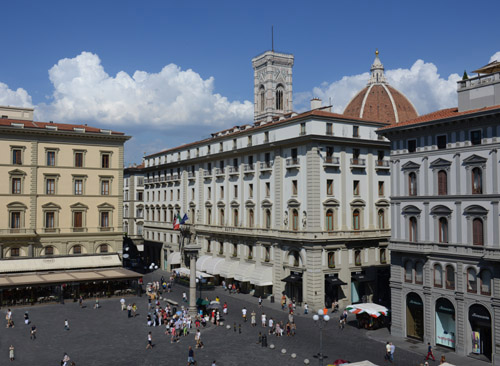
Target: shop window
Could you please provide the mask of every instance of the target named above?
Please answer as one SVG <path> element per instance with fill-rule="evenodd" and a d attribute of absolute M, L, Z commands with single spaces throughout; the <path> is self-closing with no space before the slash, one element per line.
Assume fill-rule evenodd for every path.
<path fill-rule="evenodd" d="M 443 287 L 443 273 L 441 265 L 437 264 L 435 265 L 434 266 L 434 287 L 439 287 L 439 288 Z"/>
<path fill-rule="evenodd" d="M 335 252 L 331 251 L 329 252 L 328 253 L 328 267 L 331 268 L 335 268 Z"/>
<path fill-rule="evenodd" d="M 439 242 L 442 243 L 448 243 L 448 232 L 449 234 L 448 226 L 448 220 L 445 218 L 443 217 L 439 219 Z"/>
<path fill-rule="evenodd" d="M 446 171 L 442 170 L 441 169 L 438 173 L 438 195 L 447 195 L 447 175 Z"/>
<path fill-rule="evenodd" d="M 475 269 L 471 268 L 470 267 L 467 271 L 467 292 L 472 293 L 477 293 L 477 277 Z"/>
<path fill-rule="evenodd" d="M 405 264 L 405 282 L 411 283 L 413 279 L 413 263 L 410 261 L 406 261 Z"/>
<path fill-rule="evenodd" d="M 472 194 L 482 194 L 483 192 L 482 185 L 483 187 L 482 176 L 482 170 L 477 167 L 472 169 L 471 173 L 472 181 Z"/>
<path fill-rule="evenodd" d="M 417 262 L 415 266 L 415 283 L 418 284 L 423 284 L 423 263 L 421 262 Z"/>
<path fill-rule="evenodd" d="M 412 242 L 417 242 L 418 240 L 418 226 L 416 217 L 410 217 L 409 222 L 409 241 Z"/>
<path fill-rule="evenodd" d="M 54 254 L 54 247 L 50 246 L 46 246 L 48 247 L 45 247 L 44 251 L 44 255 L 49 256 L 55 255 Z"/>
<path fill-rule="evenodd" d="M 360 250 L 356 250 L 354 254 L 355 258 L 355 265 L 357 266 L 361 266 L 362 263 L 361 258 L 361 252 Z"/>
<path fill-rule="evenodd" d="M 484 245 L 483 236 L 483 222 L 480 218 L 475 218 L 472 225 L 473 229 L 473 245 L 483 246 Z"/>
<path fill-rule="evenodd" d="M 492 275 L 490 271 L 488 270 L 484 270 L 480 272 L 481 286 L 481 294 L 484 295 L 491 295 L 491 285 Z"/>
<path fill-rule="evenodd" d="M 327 231 L 333 231 L 334 229 L 334 214 L 332 209 L 328 209 L 326 213 L 326 227 Z"/>
<path fill-rule="evenodd" d="M 447 266 L 446 267 L 446 289 L 453 290 L 455 289 L 455 272 L 453 266 L 449 265 Z"/>
<path fill-rule="evenodd" d="M 99 246 L 99 253 L 108 253 L 109 249 L 108 245 L 107 244 L 103 244 Z"/>
<path fill-rule="evenodd" d="M 416 196 L 417 194 L 417 176 L 415 172 L 412 172 L 408 174 L 408 191 L 410 196 Z"/>

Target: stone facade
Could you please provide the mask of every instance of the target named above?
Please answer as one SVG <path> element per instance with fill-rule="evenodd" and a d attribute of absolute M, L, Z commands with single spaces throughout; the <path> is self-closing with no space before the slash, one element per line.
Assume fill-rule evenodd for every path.
<path fill-rule="evenodd" d="M 143 165 L 131 166 L 124 169 L 124 181 L 123 202 L 124 206 L 123 223 L 123 230 L 135 243 L 140 251 L 142 250 L 143 240 L 144 212 L 144 178 Z"/>

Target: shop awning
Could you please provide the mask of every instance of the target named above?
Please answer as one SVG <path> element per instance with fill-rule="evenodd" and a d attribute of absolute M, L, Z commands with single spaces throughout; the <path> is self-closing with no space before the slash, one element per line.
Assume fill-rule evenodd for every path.
<path fill-rule="evenodd" d="M 95 281 L 123 280 L 130 279 L 138 279 L 143 275 L 123 268 L 97 268 L 90 270 L 80 270 L 35 273 L 25 274 L 18 274 L 0 275 L 0 288 L 9 288 L 29 285 L 30 286 L 40 286 L 67 283 L 65 284 Z"/>
<path fill-rule="evenodd" d="M 360 304 L 348 305 L 346 308 L 348 311 L 354 314 L 359 314 L 366 313 L 375 318 L 377 318 L 382 315 L 387 316 L 388 312 L 388 309 L 384 306 L 372 303 L 362 303 Z"/>
<path fill-rule="evenodd" d="M 182 267 L 181 268 L 177 268 L 172 271 L 175 272 L 176 272 L 183 276 L 190 277 L 190 269 Z M 213 276 L 211 275 L 197 270 L 196 273 L 196 277 L 199 278 L 201 277 L 206 278 L 212 278 Z"/>
<path fill-rule="evenodd" d="M 220 271 L 220 275 L 223 277 L 228 278 L 234 278 L 236 270 L 240 262 L 235 260 L 224 260 L 224 262 L 221 267 Z"/>
<path fill-rule="evenodd" d="M 302 283 L 302 276 L 296 275 L 297 274 L 292 274 L 287 277 L 283 279 L 282 280 L 282 281 L 290 283 Z"/>
<path fill-rule="evenodd" d="M 118 255 L 119 254 L 109 254 L 105 255 L 92 255 L 70 256 L 35 258 L 9 259 L 0 260 L 0 273 L 27 272 L 47 271 L 70 270 L 92 268 L 115 267 L 121 267 L 122 263 Z"/>
<path fill-rule="evenodd" d="M 250 276 L 250 283 L 256 286 L 269 286 L 273 285 L 273 267 L 271 266 L 256 266 Z"/>
<path fill-rule="evenodd" d="M 181 253 L 179 252 L 174 252 L 170 254 L 170 260 L 166 260 L 171 264 L 169 265 L 174 265 L 181 264 Z"/>
<path fill-rule="evenodd" d="M 205 262 L 203 267 L 201 269 L 206 272 L 213 275 L 219 275 L 222 265 L 224 262 L 224 258 L 217 257 L 213 257 L 206 262 Z"/>
<path fill-rule="evenodd" d="M 343 282 L 343 281 L 336 277 L 327 277 L 326 276 L 325 281 L 332 285 L 337 285 L 341 286 L 343 285 L 347 285 L 347 283 Z"/>
<path fill-rule="evenodd" d="M 374 279 L 370 277 L 365 274 L 352 274 L 352 280 L 355 280 L 359 282 L 370 282 L 374 280 Z"/>
<path fill-rule="evenodd" d="M 203 266 L 206 262 L 212 258 L 212 256 L 210 255 L 204 255 L 200 257 L 199 257 L 196 262 L 196 266 L 197 270 L 204 271 Z"/>
<path fill-rule="evenodd" d="M 236 268 L 234 278 L 235 280 L 243 282 L 250 282 L 250 278 L 253 271 L 255 267 L 255 264 L 251 263 L 241 262 Z"/>

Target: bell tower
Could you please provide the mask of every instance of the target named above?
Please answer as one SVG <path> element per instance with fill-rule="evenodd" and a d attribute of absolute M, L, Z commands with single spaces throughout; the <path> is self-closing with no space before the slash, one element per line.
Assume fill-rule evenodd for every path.
<path fill-rule="evenodd" d="M 291 54 L 280 53 L 273 51 L 267 51 L 252 59 L 252 64 L 254 71 L 254 121 L 271 121 L 273 116 L 282 116 L 293 111 L 292 100 L 292 69 L 294 62 L 294 56 Z"/>

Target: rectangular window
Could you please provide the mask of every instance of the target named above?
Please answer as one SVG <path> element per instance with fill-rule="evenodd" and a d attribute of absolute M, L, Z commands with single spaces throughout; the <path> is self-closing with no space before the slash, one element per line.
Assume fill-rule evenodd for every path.
<path fill-rule="evenodd" d="M 83 179 L 75 179 L 74 184 L 74 194 L 77 195 L 83 195 Z"/>
<path fill-rule="evenodd" d="M 267 166 L 269 165 L 270 161 L 270 153 L 265 153 L 265 162 Z"/>
<path fill-rule="evenodd" d="M 470 136 L 471 144 L 474 145 L 480 145 L 482 141 L 482 134 L 481 130 L 470 131 Z"/>
<path fill-rule="evenodd" d="M 234 198 L 238 198 L 238 186 L 236 185 L 234 185 Z"/>
<path fill-rule="evenodd" d="M 221 186 L 220 189 L 220 199 L 223 200 L 224 198 L 224 186 Z"/>
<path fill-rule="evenodd" d="M 252 136 L 248 136 L 247 141 L 247 146 L 252 146 Z"/>
<path fill-rule="evenodd" d="M 269 141 L 269 132 L 265 132 L 264 135 L 264 143 L 268 143 Z"/>
<path fill-rule="evenodd" d="M 143 192 L 138 192 L 137 195 L 137 200 L 139 201 L 143 201 Z"/>
<path fill-rule="evenodd" d="M 110 193 L 110 181 L 108 180 L 102 180 L 101 183 L 101 195 L 109 195 Z"/>
<path fill-rule="evenodd" d="M 55 194 L 55 179 L 51 178 L 47 178 L 49 179 L 46 179 L 46 193 L 47 195 L 51 195 Z"/>
<path fill-rule="evenodd" d="M 291 151 L 291 156 L 293 160 L 296 160 L 298 156 L 298 152 L 297 148 L 292 148 Z"/>
<path fill-rule="evenodd" d="M 237 139 L 233 139 L 233 149 L 236 149 L 237 147 Z"/>
<path fill-rule="evenodd" d="M 298 193 L 298 181 L 296 180 L 292 180 L 292 195 L 296 196 Z"/>
<path fill-rule="evenodd" d="M 12 191 L 11 189 L 12 194 L 21 194 L 21 178 L 12 178 Z"/>
<path fill-rule="evenodd" d="M 55 166 L 55 151 L 47 151 L 47 166 Z"/>
<path fill-rule="evenodd" d="M 172 202 L 173 198 L 173 190 L 170 190 L 170 199 Z"/>
<path fill-rule="evenodd" d="M 177 189 L 177 200 L 180 200 L 180 189 Z"/>
<path fill-rule="evenodd" d="M 408 140 L 407 143 L 408 152 L 411 153 L 415 152 L 417 147 L 417 143 L 416 139 L 411 139 L 413 140 Z"/>
<path fill-rule="evenodd" d="M 384 196 L 384 183 L 383 181 L 379 181 L 378 184 L 378 195 L 380 196 Z"/>
<path fill-rule="evenodd" d="M 266 182 L 265 185 L 265 189 L 266 197 L 270 197 L 271 191 L 270 182 Z"/>
<path fill-rule="evenodd" d="M 437 145 L 438 149 L 446 149 L 447 145 L 447 136 L 445 135 L 439 135 L 441 136 L 437 136 L 436 141 L 437 139 Z"/>
<path fill-rule="evenodd" d="M 11 248 L 10 252 L 10 256 L 13 257 L 19 257 L 20 255 L 20 249 L 18 248 Z"/>
<path fill-rule="evenodd" d="M 353 137 L 359 137 L 359 126 L 353 126 Z"/>
<path fill-rule="evenodd" d="M 328 179 L 327 182 L 327 194 L 328 196 L 332 196 L 333 194 L 333 179 Z"/>
<path fill-rule="evenodd" d="M 101 227 L 104 228 L 108 228 L 109 226 L 109 212 L 105 211 L 102 211 L 100 217 L 101 221 Z"/>
<path fill-rule="evenodd" d="M 55 227 L 55 213 L 53 212 L 46 212 L 45 215 L 45 228 L 50 229 L 56 228 Z"/>
<path fill-rule="evenodd" d="M 253 185 L 251 182 L 249 185 L 249 198 L 253 198 Z"/>
<path fill-rule="evenodd" d="M 354 150 L 353 148 L 353 159 L 357 161 L 359 159 L 360 155 L 360 149 L 355 148 Z"/>
<path fill-rule="evenodd" d="M 108 154 L 102 154 L 101 157 L 101 168 L 109 168 L 110 166 L 110 155 Z"/>
<path fill-rule="evenodd" d="M 75 159 L 74 163 L 75 167 L 83 167 L 83 152 L 75 152 L 74 159 Z"/>
<path fill-rule="evenodd" d="M 195 198 L 195 188 L 192 188 L 191 191 L 191 199 L 194 200 Z"/>
<path fill-rule="evenodd" d="M 211 187 L 208 187 L 207 192 L 207 197 L 210 201 L 211 197 L 211 190 L 212 192 Z"/>
<path fill-rule="evenodd" d="M 326 123 L 326 135 L 333 135 L 333 124 L 331 123 Z"/>
<path fill-rule="evenodd" d="M 22 165 L 22 150 L 20 149 L 13 149 L 12 152 L 12 163 L 16 165 Z"/>
<path fill-rule="evenodd" d="M 79 211 L 75 211 L 77 212 L 73 212 L 73 227 L 76 228 L 82 228 L 83 226 L 83 212 Z"/>
<path fill-rule="evenodd" d="M 306 133 L 306 125 L 305 123 L 301 123 L 300 126 L 300 135 L 305 135 Z"/>
<path fill-rule="evenodd" d="M 222 152 L 223 150 L 223 142 L 220 142 L 219 145 L 219 152 Z"/>
<path fill-rule="evenodd" d="M 354 181 L 353 182 L 353 195 L 358 196 L 359 194 L 360 185 L 360 181 L 356 180 Z"/>
<path fill-rule="evenodd" d="M 11 212 L 11 219 L 10 228 L 13 229 L 17 229 L 21 228 L 21 212 L 15 211 L 16 212 Z"/>

